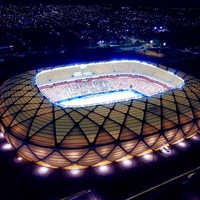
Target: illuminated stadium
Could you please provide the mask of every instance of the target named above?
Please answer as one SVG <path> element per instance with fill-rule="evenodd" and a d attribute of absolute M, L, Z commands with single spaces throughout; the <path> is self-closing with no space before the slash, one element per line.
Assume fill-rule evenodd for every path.
<path fill-rule="evenodd" d="M 17 151 L 23 158 L 41 165 L 49 167 L 66 169 L 91 167 L 117 162 L 146 154 L 158 150 L 164 146 L 169 146 L 195 135 L 199 130 L 200 123 L 199 119 L 200 115 L 200 106 L 199 102 L 200 94 L 200 84 L 199 80 L 183 72 L 161 65 L 157 66 L 137 61 L 114 61 L 110 62 L 92 63 L 71 66 L 58 66 L 54 68 L 43 69 L 28 71 L 24 73 L 13 77 L 3 83 L 0 89 L 0 128 L 6 139 Z"/>

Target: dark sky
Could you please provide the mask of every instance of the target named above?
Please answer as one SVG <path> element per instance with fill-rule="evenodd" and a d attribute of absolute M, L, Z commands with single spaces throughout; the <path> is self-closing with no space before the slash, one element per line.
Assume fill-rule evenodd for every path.
<path fill-rule="evenodd" d="M 142 6 L 164 7 L 199 7 L 200 9 L 200 0 L 0 0 L 0 3 L 6 4 L 9 3 L 19 4 L 20 3 L 27 3 L 36 4 L 40 3 L 55 4 L 108 4 L 108 3 L 112 4 L 116 4 Z"/>

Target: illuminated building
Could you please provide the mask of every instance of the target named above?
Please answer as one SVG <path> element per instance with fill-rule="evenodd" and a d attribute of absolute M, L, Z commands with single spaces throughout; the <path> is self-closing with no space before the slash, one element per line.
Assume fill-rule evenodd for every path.
<path fill-rule="evenodd" d="M 143 62 L 133 61 L 113 61 L 109 62 L 95 63 L 72 66 L 34 70 L 15 76 L 3 83 L 0 89 L 0 127 L 2 132 L 7 140 L 17 151 L 23 158 L 48 167 L 58 167 L 66 169 L 77 168 L 82 168 L 107 164 L 146 154 L 158 150 L 165 145 L 172 145 L 182 140 L 197 134 L 199 128 L 200 106 L 199 102 L 200 94 L 200 84 L 199 80 L 185 73 L 163 66 L 156 67 Z M 64 100 L 56 97 L 56 103 L 45 92 L 44 88 L 54 88 L 62 86 L 72 88 L 70 84 L 74 84 L 80 82 L 84 84 L 91 85 L 90 81 L 98 79 L 99 82 L 106 78 L 112 78 L 113 80 L 120 77 L 127 78 L 127 76 L 134 80 L 147 81 L 145 91 L 142 84 L 137 91 L 141 93 L 140 88 L 143 88 L 143 95 L 138 98 L 121 98 L 120 101 L 106 101 L 99 103 L 93 103 L 66 105 L 58 104 Z M 154 93 L 148 92 L 151 85 L 156 85 L 162 88 Z M 120 88 L 124 90 L 136 89 L 136 86 L 128 84 L 126 88 Z M 84 91 L 82 95 L 86 94 Z"/>

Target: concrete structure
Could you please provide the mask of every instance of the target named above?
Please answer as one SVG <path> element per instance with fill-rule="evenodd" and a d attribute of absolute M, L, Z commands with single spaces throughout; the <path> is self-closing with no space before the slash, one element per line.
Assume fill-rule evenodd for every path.
<path fill-rule="evenodd" d="M 0 128 L 6 139 L 18 152 L 23 157 L 38 164 L 50 167 L 67 169 L 76 168 L 82 168 L 107 164 L 142 155 L 155 151 L 166 145 L 172 145 L 182 140 L 197 134 L 200 124 L 200 106 L 199 102 L 200 96 L 200 81 L 185 73 L 161 65 L 157 67 L 136 61 L 115 61 L 81 66 L 62 68 L 55 73 L 54 69 L 48 69 L 48 71 L 40 73 L 42 69 L 29 71 L 11 78 L 2 84 L 0 91 Z M 93 76 L 100 76 L 112 73 L 117 74 L 128 73 L 145 76 L 168 86 L 170 90 L 152 96 L 148 96 L 138 99 L 131 99 L 113 103 L 106 103 L 102 105 L 91 105 L 83 107 L 70 107 L 64 108 L 51 102 L 47 97 L 42 94 L 39 88 L 48 84 L 55 84 L 63 81 L 83 78 L 81 74 L 92 75 L 88 72 L 92 72 Z"/>

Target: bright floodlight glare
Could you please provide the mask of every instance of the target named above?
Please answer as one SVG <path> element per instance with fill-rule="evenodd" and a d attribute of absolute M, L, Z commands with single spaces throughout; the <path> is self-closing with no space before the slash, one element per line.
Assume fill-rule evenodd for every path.
<path fill-rule="evenodd" d="M 80 170 L 78 169 L 73 169 L 69 172 L 73 175 L 79 175 L 80 174 Z"/>
<path fill-rule="evenodd" d="M 192 137 L 192 139 L 197 140 L 198 140 L 197 136 L 196 135 Z"/>
<path fill-rule="evenodd" d="M 85 171 L 85 169 L 82 169 L 74 168 L 69 170 L 68 170 L 67 174 L 72 177 L 79 177 L 84 175 Z"/>
<path fill-rule="evenodd" d="M 7 143 L 3 145 L 2 148 L 4 150 L 8 150 L 12 149 L 12 148 L 11 144 Z"/>
<path fill-rule="evenodd" d="M 108 165 L 103 165 L 99 167 L 98 166 L 98 171 L 103 174 L 107 173 L 109 170 L 109 169 Z"/>
<path fill-rule="evenodd" d="M 153 159 L 153 155 L 151 154 L 147 154 L 143 156 L 144 160 L 149 161 L 151 161 Z"/>
<path fill-rule="evenodd" d="M 177 144 L 181 147 L 186 148 L 187 146 L 186 142 L 180 142 Z"/>
<path fill-rule="evenodd" d="M 44 177 L 48 177 L 49 175 L 52 171 L 52 169 L 45 166 L 36 166 L 34 172 L 35 175 Z"/>
<path fill-rule="evenodd" d="M 38 172 L 40 174 L 46 174 L 49 170 L 49 168 L 45 167 L 39 167 Z"/>
<path fill-rule="evenodd" d="M 196 135 L 191 138 L 194 140 L 199 141 L 200 139 L 199 135 Z"/>
<path fill-rule="evenodd" d="M 4 138 L 4 136 L 2 132 L 0 132 L 0 138 Z"/>
<path fill-rule="evenodd" d="M 22 157 L 18 157 L 17 160 L 20 161 L 22 160 Z"/>
<path fill-rule="evenodd" d="M 128 159 L 127 160 L 123 160 L 121 163 L 123 166 L 128 167 L 132 166 L 132 160 Z"/>
<path fill-rule="evenodd" d="M 18 163 L 18 164 L 22 162 L 23 160 L 24 159 L 20 156 L 14 158 L 14 162 Z"/>

